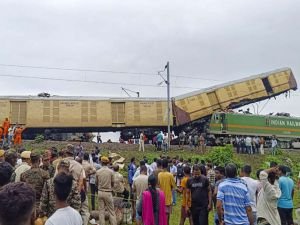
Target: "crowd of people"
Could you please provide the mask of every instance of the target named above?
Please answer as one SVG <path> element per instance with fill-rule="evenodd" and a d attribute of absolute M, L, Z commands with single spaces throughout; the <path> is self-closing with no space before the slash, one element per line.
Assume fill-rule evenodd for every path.
<path fill-rule="evenodd" d="M 90 219 L 90 211 L 98 209 L 99 224 L 104 225 L 106 213 L 111 225 L 117 225 L 117 220 L 114 203 L 114 198 L 121 198 L 125 202 L 130 203 L 133 210 L 132 215 L 137 224 L 152 225 L 169 225 L 173 207 L 177 204 L 181 205 L 179 225 L 183 225 L 187 219 L 191 225 L 202 225 L 209 224 L 209 211 L 214 211 L 214 224 L 220 225 L 252 224 L 293 225 L 293 203 L 294 183 L 290 176 L 291 170 L 286 166 L 271 163 L 270 168 L 256 171 L 256 179 L 251 178 L 252 170 L 250 165 L 244 165 L 239 173 L 235 164 L 229 164 L 224 167 L 203 161 L 179 158 L 164 157 L 156 158 L 150 164 L 146 157 L 137 164 L 135 158 L 132 158 L 128 166 L 128 186 L 119 170 L 119 165 L 114 165 L 111 158 L 104 156 L 100 156 L 99 151 L 94 151 L 90 154 L 86 152 L 79 146 L 69 145 L 63 150 L 59 151 L 54 147 L 46 151 L 41 155 L 34 151 L 21 150 L 20 154 L 10 150 L 0 150 L 0 224 L 29 224 L 33 221 L 45 220 L 47 225 L 57 224 L 72 225 L 82 224 L 87 225 Z M 177 202 L 176 195 L 182 195 L 181 202 Z"/>
<path fill-rule="evenodd" d="M 20 126 L 17 122 L 15 125 L 11 125 L 10 120 L 7 118 L 5 118 L 2 124 L 2 126 L 0 126 L 0 146 L 2 146 L 4 148 L 9 148 L 12 146 L 18 147 L 21 146 L 22 142 L 22 134 L 25 129 L 25 127 Z"/>

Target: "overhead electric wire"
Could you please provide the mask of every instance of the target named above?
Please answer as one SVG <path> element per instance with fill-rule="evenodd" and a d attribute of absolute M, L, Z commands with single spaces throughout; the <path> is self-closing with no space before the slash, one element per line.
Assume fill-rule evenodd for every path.
<path fill-rule="evenodd" d="M 157 73 L 139 72 L 120 71 L 108 70 L 89 69 L 71 68 L 57 67 L 37 66 L 26 65 L 10 64 L 0 64 L 0 66 L 5 67 L 11 67 L 24 68 L 37 69 L 54 70 L 69 71 L 80 72 L 84 72 L 103 73 L 120 74 L 124 74 L 138 76 L 151 76 L 151 77 L 159 75 Z M 179 78 L 191 79 L 202 80 L 213 81 L 217 82 L 221 81 L 225 81 L 227 80 L 212 79 L 208 78 L 198 77 L 190 75 L 172 75 L 172 77 Z"/>
<path fill-rule="evenodd" d="M 57 81 L 73 82 L 90 83 L 95 83 L 100 84 L 124 86 L 125 85 L 132 86 L 136 86 L 140 87 L 141 86 L 150 87 L 165 88 L 165 86 L 161 86 L 149 84 L 128 83 L 114 82 L 101 81 L 93 80 L 85 80 L 75 79 L 57 78 L 44 77 L 36 76 L 31 76 L 33 75 L 27 76 L 22 75 L 4 74 L 0 74 L 0 77 L 22 78 L 29 79 L 50 80 Z M 199 90 L 199 88 L 186 86 L 171 86 L 172 88 L 191 89 Z"/>

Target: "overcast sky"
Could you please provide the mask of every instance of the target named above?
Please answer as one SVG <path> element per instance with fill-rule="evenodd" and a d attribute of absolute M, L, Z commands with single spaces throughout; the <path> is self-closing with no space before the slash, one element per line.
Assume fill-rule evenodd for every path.
<path fill-rule="evenodd" d="M 91 70 L 120 71 L 129 73 L 109 73 L 40 69 L 0 66 L 0 76 L 1 82 L 0 95 L 35 95 L 41 92 L 48 92 L 55 95 L 83 95 L 125 97 L 125 93 L 121 91 L 121 86 L 140 92 L 142 97 L 166 97 L 166 88 L 157 85 L 161 80 L 156 71 L 163 69 L 167 61 L 170 61 L 170 66 L 172 89 L 170 93 L 174 96 L 235 79 L 284 67 L 291 67 L 299 83 L 300 69 L 300 1 L 292 0 L 225 0 L 192 0 L 188 1 L 168 0 L 128 0 L 124 1 L 108 0 L 42 0 L 11 1 L 0 0 L 0 64 L 87 69 Z M 263 108 L 264 102 L 258 106 L 262 113 L 286 111 L 300 117 L 300 92 L 292 92 L 290 98 L 280 97 L 271 101 Z M 70 82 L 6 77 L 2 75 L 17 76 L 46 77 L 115 83 L 116 84 Z M 141 85 L 152 85 L 146 87 Z"/>

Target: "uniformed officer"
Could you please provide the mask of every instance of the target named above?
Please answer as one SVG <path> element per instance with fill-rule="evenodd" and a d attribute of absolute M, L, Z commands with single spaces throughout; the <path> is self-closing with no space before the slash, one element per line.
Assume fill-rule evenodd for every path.
<path fill-rule="evenodd" d="M 40 207 L 39 209 L 40 213 L 40 217 L 45 216 L 49 217 L 54 213 L 56 208 L 55 205 L 56 204 L 54 190 L 54 178 L 50 178 L 45 184 L 43 188 L 42 195 L 40 201 Z M 73 208 L 77 210 L 79 212 L 81 205 L 81 200 L 79 190 L 78 192 L 77 182 L 73 179 L 72 189 L 67 199 L 67 203 Z M 67 174 L 70 174 L 69 170 L 70 164 L 71 163 L 67 160 L 61 160 L 58 164 L 57 168 L 58 172 L 59 173 L 63 172 Z"/>
<path fill-rule="evenodd" d="M 55 172 L 55 167 L 54 169 L 53 165 L 50 164 L 50 158 L 48 154 L 44 154 L 42 157 L 42 164 L 41 168 L 49 173 L 50 177 L 52 178 L 54 176 Z"/>
<path fill-rule="evenodd" d="M 109 159 L 104 156 L 100 158 L 102 163 L 102 168 L 96 172 L 96 184 L 98 188 L 99 210 L 99 221 L 101 225 L 106 223 L 105 222 L 105 209 L 109 214 L 109 219 L 110 225 L 117 225 L 116 219 L 116 215 L 114 209 L 113 198 L 112 193 L 112 189 L 114 185 L 114 172 L 110 169 L 108 167 Z"/>
<path fill-rule="evenodd" d="M 30 169 L 25 172 L 22 173 L 20 181 L 25 182 L 28 184 L 35 190 L 36 194 L 36 208 L 38 211 L 40 203 L 40 200 L 45 182 L 50 178 L 49 173 L 39 167 L 40 163 L 40 156 L 37 152 L 32 152 L 30 155 L 31 163 L 32 165 Z"/>
<path fill-rule="evenodd" d="M 30 158 L 31 152 L 29 151 L 23 151 L 21 154 L 22 163 L 17 167 L 13 176 L 15 177 L 14 181 L 17 182 L 21 181 L 20 180 L 21 174 L 26 171 L 30 169 L 31 168 L 30 165 Z"/>

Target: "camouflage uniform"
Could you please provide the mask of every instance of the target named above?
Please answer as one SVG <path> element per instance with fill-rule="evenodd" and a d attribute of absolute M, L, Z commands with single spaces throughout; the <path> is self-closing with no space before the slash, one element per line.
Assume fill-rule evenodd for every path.
<path fill-rule="evenodd" d="M 19 179 L 23 182 L 25 182 L 31 186 L 35 190 L 36 194 L 36 209 L 38 209 L 39 208 L 40 200 L 45 182 L 50 178 L 49 175 L 49 173 L 40 168 L 32 168 L 21 174 L 21 179 Z"/>
<path fill-rule="evenodd" d="M 42 214 L 47 216 L 49 218 L 55 211 L 56 210 L 55 205 L 56 204 L 54 190 L 54 178 L 50 178 L 45 184 L 42 192 L 42 196 L 41 196 L 39 209 Z M 81 201 L 80 194 L 78 190 L 77 183 L 75 180 L 73 180 L 72 187 L 71 191 L 67 199 L 67 203 L 73 208 L 78 211 L 80 210 L 81 205 Z"/>
<path fill-rule="evenodd" d="M 49 165 L 49 166 L 42 165 L 41 168 L 42 169 L 48 172 L 50 176 L 50 178 L 54 177 L 55 171 L 55 169 L 53 165 Z"/>

